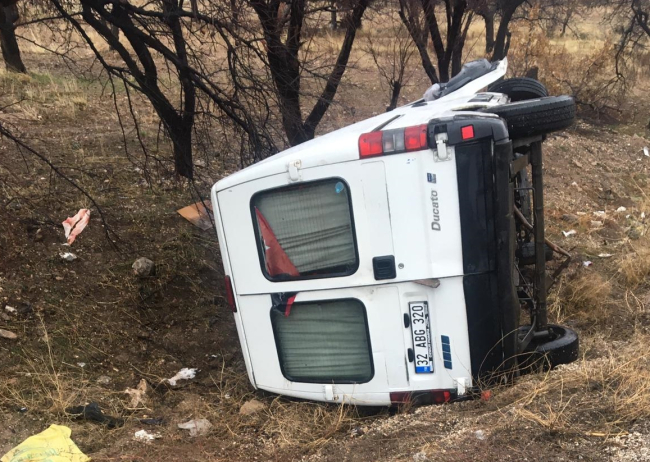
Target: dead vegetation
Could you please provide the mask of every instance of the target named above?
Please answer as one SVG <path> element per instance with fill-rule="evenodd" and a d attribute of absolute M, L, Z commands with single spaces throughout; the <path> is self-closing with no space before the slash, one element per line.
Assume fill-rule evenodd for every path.
<path fill-rule="evenodd" d="M 4 140 L 0 150 L 0 308 L 15 307 L 16 313 L 4 311 L 0 326 L 18 333 L 18 341 L 0 340 L 3 373 L 0 377 L 0 454 L 50 423 L 68 424 L 78 445 L 95 460 L 413 460 L 538 460 L 579 460 L 620 460 L 622 449 L 642 453 L 628 442 L 635 431 L 650 436 L 650 365 L 647 353 L 650 297 L 650 244 L 647 233 L 648 161 L 640 149 L 650 143 L 639 125 L 603 127 L 583 124 L 546 142 L 546 176 L 550 235 L 575 256 L 571 266 L 553 289 L 551 321 L 571 325 L 581 332 L 581 361 L 550 372 L 521 377 L 515 386 L 493 390 L 493 399 L 433 407 L 403 409 L 397 413 L 295 401 L 254 391 L 249 385 L 232 319 L 222 295 L 220 259 L 214 234 L 192 228 L 175 214 L 175 210 L 198 199 L 212 183 L 237 167 L 230 149 L 217 147 L 200 160 L 195 189 L 174 179 L 167 157 L 169 146 L 156 144 L 157 120 L 143 100 L 133 99 L 142 125 L 120 132 L 112 98 L 98 82 L 76 77 L 43 54 L 26 53 L 30 76 L 0 73 L 2 119 L 97 198 L 119 235 L 117 251 L 106 239 L 94 210 L 90 226 L 73 246 L 80 259 L 68 264 L 57 255 L 62 239 L 60 221 L 90 203 L 38 161 Z M 384 111 L 390 98 L 378 89 L 377 70 L 369 56 L 353 54 L 354 73 L 347 73 L 340 90 L 341 100 L 323 119 L 323 131 Z M 596 57 L 606 41 L 566 38 L 564 53 L 547 51 L 563 44 L 556 38 L 541 44 L 538 51 L 525 51 L 524 41 L 534 50 L 536 37 L 513 34 L 510 59 L 518 73 L 533 64 L 555 71 L 559 83 L 574 69 L 565 62 L 581 46 Z M 65 408 L 96 401 L 106 414 L 125 417 L 125 427 L 110 430 L 94 423 L 70 420 Z M 191 439 L 175 426 L 192 418 L 208 418 L 214 427 L 208 436 Z M 156 261 L 156 276 L 141 280 L 132 276 L 131 263 L 143 254 Z M 418 69 L 400 96 L 401 102 L 419 98 L 428 80 Z M 200 369 L 196 379 L 173 388 L 163 381 L 185 366 Z M 134 408 L 124 389 L 136 387 L 143 378 L 148 384 L 147 400 Z M 132 441 L 135 430 L 159 431 L 163 437 L 149 445 Z M 240 414 L 241 406 L 255 398 L 264 408 L 251 415 Z M 553 92 L 566 91 L 564 86 L 541 73 Z M 151 427 L 139 421 L 146 417 L 163 418 L 163 425 Z M 146 155 L 140 154 L 138 137 L 153 141 Z M 471 44 L 480 34 L 470 28 L 466 41 Z M 575 73 L 586 86 L 599 81 Z M 123 92 L 115 95 L 122 109 L 127 109 Z M 564 238 L 560 231 L 575 228 L 577 235 Z M 328 37 L 338 48 L 340 37 L 334 34 Z M 563 220 L 565 214 L 575 215 L 575 223 Z M 593 214 L 605 210 L 606 219 Z M 623 204 L 627 212 L 615 212 Z"/>

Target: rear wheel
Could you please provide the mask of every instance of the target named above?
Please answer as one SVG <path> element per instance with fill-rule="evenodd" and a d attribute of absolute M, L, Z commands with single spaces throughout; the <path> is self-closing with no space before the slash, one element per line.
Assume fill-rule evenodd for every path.
<path fill-rule="evenodd" d="M 488 91 L 498 93 L 506 94 L 510 98 L 511 102 L 514 102 L 544 97 L 548 97 L 548 91 L 542 83 L 534 79 L 523 77 L 525 78 L 511 78 L 496 82 L 488 87 Z"/>
<path fill-rule="evenodd" d="M 567 364 L 573 362 L 578 359 L 579 353 L 579 338 L 575 331 L 566 327 L 549 324 L 548 328 L 551 334 L 547 337 L 537 339 L 533 338 L 522 354 L 519 363 L 523 373 L 541 369 L 551 369 L 561 364 Z M 521 326 L 519 329 L 520 336 L 524 336 L 529 330 L 531 326 Z"/>
<path fill-rule="evenodd" d="M 496 114 L 506 121 L 511 139 L 517 139 L 537 136 L 568 128 L 573 124 L 575 117 L 575 101 L 569 96 L 554 96 L 522 101 L 487 108 L 483 111 Z"/>

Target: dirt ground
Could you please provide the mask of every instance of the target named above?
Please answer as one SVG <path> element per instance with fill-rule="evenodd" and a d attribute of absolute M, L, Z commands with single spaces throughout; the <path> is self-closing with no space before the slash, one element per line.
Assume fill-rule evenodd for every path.
<path fill-rule="evenodd" d="M 52 423 L 68 425 L 78 446 L 95 461 L 347 460 L 456 461 L 637 461 L 650 460 L 650 366 L 647 355 L 650 296 L 650 247 L 646 238 L 650 159 L 642 150 L 650 141 L 641 125 L 593 125 L 582 120 L 569 131 L 550 136 L 544 147 L 548 236 L 573 254 L 572 262 L 552 291 L 550 312 L 554 321 L 569 325 L 581 334 L 581 360 L 551 372 L 523 377 L 512 387 L 492 389 L 493 399 L 410 409 L 362 409 L 289 400 L 253 390 L 248 381 L 233 321 L 224 299 L 221 263 L 215 233 L 195 228 L 176 213 L 234 167 L 218 153 L 201 165 L 195 191 L 157 168 L 147 177 L 142 155 L 127 155 L 112 100 L 98 83 L 74 77 L 65 66 L 39 55 L 26 55 L 31 76 L 19 77 L 0 74 L 1 120 L 9 123 L 33 149 L 44 155 L 96 199 L 99 209 L 36 157 L 5 139 L 0 142 L 0 326 L 18 335 L 18 339 L 0 339 L 0 455 Z M 366 96 L 371 86 L 347 85 L 340 96 L 347 104 L 334 106 L 321 127 L 323 132 L 382 111 L 386 102 Z M 123 417 L 124 425 L 114 429 L 97 423 L 71 419 L 65 408 L 96 402 L 107 415 Z M 60 222 L 83 207 L 92 208 L 91 223 L 68 250 Z M 209 434 L 192 438 L 176 424 L 203 417 L 213 424 Z M 140 256 L 155 261 L 156 274 L 143 279 L 135 277 L 130 265 Z M 199 369 L 196 377 L 172 387 L 164 381 L 185 367 Z M 148 387 L 144 400 L 134 405 L 124 389 L 136 387 L 144 378 Z M 134 432 L 143 429 L 161 436 L 149 444 L 134 440 Z M 254 399 L 263 404 L 258 412 L 242 416 L 240 406 Z M 138 142 L 132 130 L 126 134 L 127 153 L 138 153 Z M 422 91 L 416 78 L 404 99 L 416 99 Z M 144 129 L 150 140 L 157 135 L 153 116 Z M 69 263 L 59 256 L 71 249 L 79 258 Z M 4 106 L 22 97 L 28 97 L 19 105 Z M 154 149 L 148 162 L 156 164 Z M 577 231 L 566 238 L 561 231 Z M 160 419 L 153 425 L 141 420 Z"/>

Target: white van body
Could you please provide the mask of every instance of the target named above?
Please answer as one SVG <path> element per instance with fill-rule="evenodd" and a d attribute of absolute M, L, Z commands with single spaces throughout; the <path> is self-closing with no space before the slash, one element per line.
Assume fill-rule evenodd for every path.
<path fill-rule="evenodd" d="M 478 92 L 505 74 L 507 64 L 504 59 L 496 69 L 435 101 L 420 101 L 354 124 L 291 148 L 223 179 L 213 186 L 211 195 L 224 269 L 231 282 L 236 305 L 235 320 L 250 381 L 254 387 L 283 395 L 314 400 L 362 405 L 390 405 L 400 394 L 428 390 L 448 390 L 458 397 L 475 385 L 471 367 L 470 346 L 463 280 L 464 275 L 457 164 L 454 160 L 455 148 L 440 142 L 435 147 L 386 156 L 360 158 L 359 138 L 364 133 L 418 126 L 433 120 L 463 115 L 476 117 L 476 109 L 509 102 L 505 95 Z M 355 270 L 345 276 L 274 281 L 265 275 L 252 203 L 258 193 L 296 185 L 331 184 L 338 190 L 344 188 L 349 197 L 357 259 Z M 294 293 L 293 306 L 331 300 L 353 300 L 364 307 L 372 373 L 364 380 L 299 381 L 288 378 L 283 371 L 272 316 L 272 294 Z M 410 357 L 414 344 L 413 310 L 420 310 L 427 307 L 432 369 L 420 374 Z M 372 259 L 378 256 L 394 256 L 395 277 L 377 281 Z M 290 320 L 295 313 L 288 311 L 283 316 Z M 483 118 L 497 117 L 487 113 L 478 113 Z"/>

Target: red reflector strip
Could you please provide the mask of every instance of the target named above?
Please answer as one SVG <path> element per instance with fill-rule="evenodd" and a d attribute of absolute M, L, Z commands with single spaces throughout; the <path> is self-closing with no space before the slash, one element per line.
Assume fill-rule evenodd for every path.
<path fill-rule="evenodd" d="M 472 139 L 474 136 L 474 129 L 473 125 L 469 125 L 461 128 L 461 136 L 463 140 Z"/>
<path fill-rule="evenodd" d="M 237 312 L 237 310 L 232 283 L 230 276 L 225 276 L 225 282 L 226 296 L 227 302 L 233 313 Z"/>
<path fill-rule="evenodd" d="M 391 404 L 403 404 L 411 402 L 413 400 L 417 403 L 423 404 L 427 402 L 435 404 L 442 404 L 451 401 L 452 396 L 450 390 L 422 390 L 424 391 L 402 392 L 391 392 L 390 395 Z"/>
<path fill-rule="evenodd" d="M 382 134 L 381 130 L 376 132 L 373 132 L 362 134 L 359 139 L 359 154 L 361 158 L 371 157 L 383 154 L 382 138 Z"/>
<path fill-rule="evenodd" d="M 405 142 L 405 150 L 410 151 L 420 150 L 427 147 L 427 125 L 419 125 L 405 128 L 404 136 Z"/>

